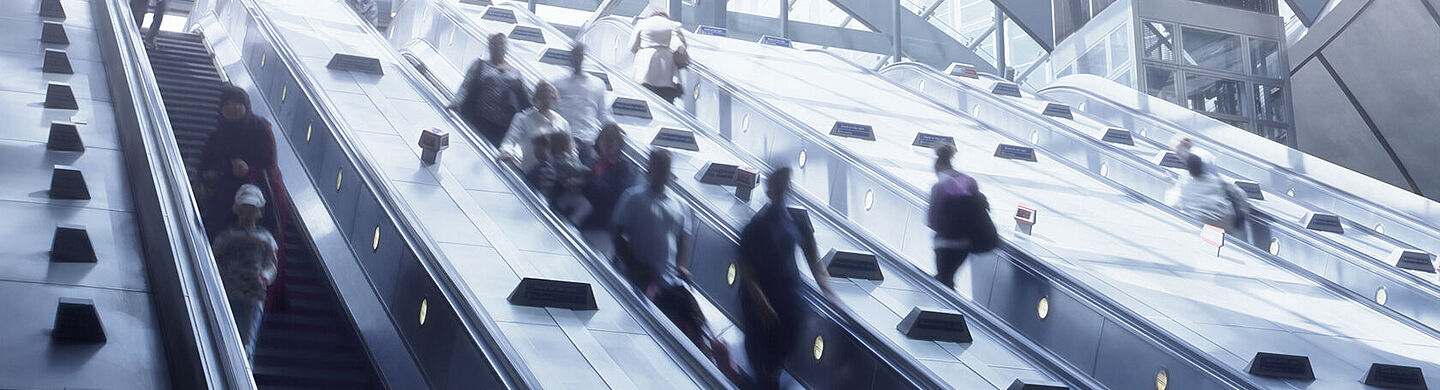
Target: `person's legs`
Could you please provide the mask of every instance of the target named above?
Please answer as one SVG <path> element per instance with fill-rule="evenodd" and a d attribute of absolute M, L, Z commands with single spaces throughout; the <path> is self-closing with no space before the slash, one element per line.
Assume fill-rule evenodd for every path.
<path fill-rule="evenodd" d="M 168 9 L 168 0 L 159 0 L 154 7 L 154 14 L 149 29 L 146 33 L 145 40 L 148 44 L 153 45 L 155 38 L 160 30 L 163 19 Z"/>
<path fill-rule="evenodd" d="M 256 344 L 256 340 L 258 335 L 263 315 L 263 302 L 257 301 L 230 299 L 230 304 L 233 316 L 237 326 L 241 340 L 247 354 L 247 358 L 253 363 Z"/>
<path fill-rule="evenodd" d="M 142 26 L 145 14 L 149 11 L 149 0 L 130 0 L 130 6 L 135 23 L 136 28 L 140 29 Z"/>
<path fill-rule="evenodd" d="M 941 283 L 948 287 L 953 288 L 954 284 L 955 273 L 968 256 L 968 252 L 957 249 L 936 249 L 935 251 L 937 272 L 936 277 Z"/>

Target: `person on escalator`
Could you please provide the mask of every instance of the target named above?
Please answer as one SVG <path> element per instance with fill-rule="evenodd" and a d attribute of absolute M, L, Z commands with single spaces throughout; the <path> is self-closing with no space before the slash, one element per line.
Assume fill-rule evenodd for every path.
<path fill-rule="evenodd" d="M 595 140 L 595 161 L 589 165 L 589 174 L 584 183 L 583 192 L 593 207 L 591 215 L 580 227 L 587 230 L 603 229 L 609 226 L 614 208 L 621 195 L 636 182 L 636 169 L 624 160 L 623 151 L 625 141 L 622 128 L 616 123 L 607 123 L 600 131 Z"/>
<path fill-rule="evenodd" d="M 573 223 L 578 226 L 590 215 L 592 207 L 588 200 L 581 194 L 581 187 L 586 175 L 585 169 L 568 153 L 574 149 L 570 135 L 559 133 L 551 133 L 544 136 L 535 137 L 532 141 L 536 162 L 529 170 L 525 171 L 527 180 L 535 189 L 547 199 L 550 207 Z"/>
<path fill-rule="evenodd" d="M 952 162 L 956 149 L 950 145 L 943 145 L 935 150 L 937 156 L 934 167 L 939 180 L 932 187 L 926 225 L 934 231 L 933 245 L 937 272 L 935 277 L 945 286 L 953 288 L 956 272 L 971 253 L 990 251 L 998 245 L 998 234 L 989 215 L 988 199 L 979 190 L 976 180 L 954 168 Z"/>
<path fill-rule="evenodd" d="M 285 232 L 288 212 L 283 181 L 276 159 L 276 146 L 270 123 L 265 119 L 253 113 L 250 100 L 245 90 L 233 85 L 225 85 L 220 92 L 221 109 L 217 119 L 217 127 L 206 139 L 198 168 L 197 199 L 207 236 L 213 238 L 230 226 L 235 225 L 235 216 L 232 210 L 232 197 L 243 185 L 252 184 L 268 192 L 267 197 L 273 205 L 262 219 L 262 223 L 272 232 Z M 272 301 L 283 296 L 283 283 L 276 283 Z M 283 270 L 285 246 L 281 241 L 278 258 Z M 278 300 L 283 305 L 285 300 Z"/>
<path fill-rule="evenodd" d="M 666 12 L 658 8 L 650 11 L 646 18 L 639 20 L 636 24 L 631 37 L 630 51 L 636 55 L 634 59 L 634 78 L 642 82 L 643 86 L 668 101 L 673 103 L 675 99 L 683 94 L 683 89 L 676 81 L 680 69 L 688 66 L 689 60 L 687 45 L 680 23 L 671 20 Z"/>
<path fill-rule="evenodd" d="M 568 122 L 581 161 L 590 164 L 596 159 L 593 145 L 603 124 L 614 122 L 605 105 L 606 86 L 604 81 L 584 71 L 583 64 L 586 47 L 582 44 L 577 44 L 570 50 L 570 60 L 571 74 L 551 82 L 558 91 L 559 99 L 555 109 Z"/>
<path fill-rule="evenodd" d="M 235 193 L 232 210 L 237 217 L 235 224 L 219 234 L 214 241 L 212 249 L 232 313 L 248 358 L 252 363 L 258 333 L 265 309 L 265 303 L 269 288 L 277 276 L 277 258 L 278 244 L 269 230 L 259 224 L 266 199 L 258 186 L 244 183 Z"/>
<path fill-rule="evenodd" d="M 522 171 L 528 171 L 538 163 L 533 147 L 534 139 L 556 133 L 570 136 L 568 122 L 552 110 L 557 100 L 557 90 L 547 82 L 541 82 L 536 87 L 532 100 L 533 107 L 528 108 L 516 115 L 510 123 L 510 127 L 500 145 L 500 160 L 517 164 Z M 577 160 L 573 146 L 562 156 L 554 156 L 568 160 Z"/>
<path fill-rule="evenodd" d="M 476 131 L 492 144 L 498 146 L 505 137 L 516 114 L 531 107 L 530 93 L 522 80 L 521 75 L 506 62 L 507 40 L 504 34 L 497 33 L 490 36 L 488 41 L 489 61 L 478 59 L 470 67 L 451 107 Z"/>
<path fill-rule="evenodd" d="M 612 215 L 611 234 L 618 265 L 636 287 L 642 291 L 649 291 L 655 288 L 667 277 L 677 277 L 684 280 L 690 280 L 688 251 L 692 233 L 690 217 L 677 200 L 668 195 L 666 187 L 670 181 L 672 158 L 666 149 L 656 148 L 650 151 L 646 183 L 631 188 L 624 192 L 617 201 Z"/>
<path fill-rule="evenodd" d="M 1206 224 L 1230 230 L 1242 229 L 1244 220 L 1249 210 L 1248 200 L 1244 192 L 1239 187 L 1208 171 L 1205 163 L 1199 155 L 1191 154 L 1185 160 L 1186 168 L 1189 174 L 1174 185 L 1165 195 L 1166 203 L 1186 214 Z"/>
<path fill-rule="evenodd" d="M 807 312 L 801 292 L 804 282 L 796 263 L 796 248 L 802 252 L 819 287 L 828 295 L 834 295 L 828 281 L 828 274 L 819 257 L 813 229 L 805 219 L 796 219 L 786 205 L 786 197 L 790 190 L 791 168 L 776 169 L 766 180 L 766 194 L 771 202 L 757 212 L 741 232 L 737 263 L 741 285 L 741 304 L 745 336 L 745 350 L 752 369 L 753 384 L 755 389 L 778 389 L 781 370 L 793 348 L 806 321 L 802 314 Z"/>
<path fill-rule="evenodd" d="M 144 43 L 147 49 L 153 49 L 156 47 L 155 40 L 158 34 L 165 15 L 168 10 L 168 0 L 154 0 L 152 5 L 152 0 L 131 0 L 130 5 L 137 29 L 144 30 L 143 26 L 143 22 L 145 14 L 153 9 L 153 15 L 149 29 L 145 31 L 144 39 Z"/>

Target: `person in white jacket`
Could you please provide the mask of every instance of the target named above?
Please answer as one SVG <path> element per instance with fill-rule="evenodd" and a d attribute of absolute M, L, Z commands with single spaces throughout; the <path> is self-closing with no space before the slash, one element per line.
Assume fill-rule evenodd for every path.
<path fill-rule="evenodd" d="M 676 51 L 684 50 L 685 41 L 680 24 L 669 19 L 668 13 L 658 8 L 650 11 L 647 17 L 636 22 L 631 39 L 631 52 L 636 54 L 634 61 L 634 79 L 641 81 L 643 86 L 665 99 L 672 102 L 683 93 L 676 79 L 679 68 L 674 59 Z"/>
<path fill-rule="evenodd" d="M 570 136 L 568 122 L 552 109 L 558 98 L 558 93 L 555 87 L 547 82 L 537 83 L 531 103 L 534 105 L 517 114 L 511 122 L 510 127 L 500 145 L 500 160 L 518 164 L 522 171 L 528 171 L 538 163 L 533 150 L 533 140 L 538 137 L 553 133 L 563 133 Z M 568 156 L 555 156 L 559 158 L 578 161 L 572 148 Z"/>
<path fill-rule="evenodd" d="M 604 81 L 584 71 L 583 64 L 586 49 L 583 44 L 577 44 L 570 50 L 571 57 L 570 61 L 571 73 L 552 82 L 559 94 L 559 100 L 554 110 L 566 120 L 575 141 L 574 146 L 584 162 L 588 163 L 594 160 L 594 143 L 602 127 L 607 124 L 614 121 L 606 107 L 606 86 Z"/>
<path fill-rule="evenodd" d="M 1248 205 L 1244 193 L 1235 185 L 1214 174 L 1207 171 L 1205 162 L 1197 155 L 1191 154 L 1184 160 L 1189 176 L 1179 181 L 1166 194 L 1165 199 L 1167 204 L 1206 224 L 1227 229 L 1237 229 L 1242 227 L 1243 218 L 1248 211 Z"/>

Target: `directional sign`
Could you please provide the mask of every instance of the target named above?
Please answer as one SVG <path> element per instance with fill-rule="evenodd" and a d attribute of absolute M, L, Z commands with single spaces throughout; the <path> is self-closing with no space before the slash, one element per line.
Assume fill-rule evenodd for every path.
<path fill-rule="evenodd" d="M 947 68 L 946 73 L 952 76 L 962 77 L 974 79 L 978 79 L 978 73 L 973 65 L 964 63 L 953 63 Z"/>
<path fill-rule="evenodd" d="M 698 34 L 705 35 L 723 37 L 728 37 L 728 29 L 722 27 L 718 27 L 706 25 L 701 25 L 697 27 L 695 32 Z"/>
<path fill-rule="evenodd" d="M 862 124 L 836 121 L 832 127 L 830 135 L 873 141 L 876 140 L 872 126 Z"/>
<path fill-rule="evenodd" d="M 655 146 L 693 151 L 699 151 L 699 147 L 693 132 L 689 130 L 666 127 L 661 127 L 650 144 Z"/>
<path fill-rule="evenodd" d="M 652 118 L 647 102 L 643 100 L 623 97 L 617 97 L 612 104 L 612 111 L 615 115 L 628 116 L 648 119 Z"/>
<path fill-rule="evenodd" d="M 510 39 L 515 40 L 528 41 L 542 44 L 546 43 L 543 32 L 539 28 L 532 26 L 518 25 L 517 23 L 512 29 L 508 36 Z"/>
<path fill-rule="evenodd" d="M 571 55 L 569 51 L 555 48 L 547 48 L 542 54 L 539 60 L 540 62 L 553 65 L 564 66 L 569 66 Z"/>
<path fill-rule="evenodd" d="M 874 254 L 865 252 L 847 251 L 841 251 L 832 248 L 822 259 L 822 263 L 827 264 L 826 268 L 831 277 L 873 280 L 884 280 L 883 275 Z"/>
<path fill-rule="evenodd" d="M 1309 358 L 1301 355 L 1290 355 L 1274 353 L 1258 352 L 1249 365 L 1248 372 L 1254 375 L 1267 377 L 1311 380 L 1315 379 Z"/>
<path fill-rule="evenodd" d="M 1397 248 L 1388 257 L 1390 263 L 1399 268 L 1431 273 L 1436 273 L 1436 268 L 1434 262 L 1434 256 L 1428 253 L 1416 250 L 1401 249 Z"/>
<path fill-rule="evenodd" d="M 357 72 L 378 75 L 383 75 L 383 70 L 380 62 L 378 58 L 363 56 L 336 53 L 332 58 L 327 65 L 327 69 Z"/>
<path fill-rule="evenodd" d="M 953 137 L 922 132 L 918 132 L 912 144 L 912 146 L 934 149 L 939 147 L 942 145 L 948 145 L 952 146 L 956 145 Z"/>
<path fill-rule="evenodd" d="M 1168 151 L 1163 151 L 1156 154 L 1151 160 L 1154 163 L 1163 167 L 1181 169 L 1186 168 L 1184 162 L 1176 153 Z"/>
<path fill-rule="evenodd" d="M 727 186 L 735 185 L 737 170 L 740 168 L 736 165 L 711 162 L 707 162 L 696 175 L 696 180 L 704 184 Z"/>
<path fill-rule="evenodd" d="M 1133 146 L 1134 142 L 1132 133 L 1128 130 L 1117 128 L 1106 128 L 1104 132 L 1101 136 L 1101 141 Z"/>
<path fill-rule="evenodd" d="M 1021 97 L 1021 93 L 1019 87 L 1015 83 L 1004 81 L 996 81 L 995 85 L 992 88 L 992 93 L 998 95 L 1016 97 Z"/>
<path fill-rule="evenodd" d="M 1246 193 L 1247 198 L 1255 200 L 1264 200 L 1264 196 L 1259 183 L 1253 181 L 1243 180 L 1235 180 L 1234 184 Z"/>
<path fill-rule="evenodd" d="M 483 14 L 482 19 L 512 24 L 517 22 L 516 16 L 513 10 L 493 6 L 486 9 L 485 13 Z"/>
<path fill-rule="evenodd" d="M 1033 232 L 1033 228 L 1038 219 L 1038 212 L 1039 211 L 1022 203 L 1017 206 L 1017 209 L 1014 218 L 1017 230 L 1027 235 L 1031 235 Z"/>
<path fill-rule="evenodd" d="M 1373 363 L 1366 375 L 1364 383 L 1370 386 L 1389 389 L 1416 390 L 1425 390 L 1427 387 L 1422 369 L 1418 367 Z"/>
<path fill-rule="evenodd" d="M 792 41 L 788 39 L 770 36 L 768 35 L 763 35 L 759 41 L 761 44 L 784 47 L 788 48 L 792 48 Z"/>
<path fill-rule="evenodd" d="M 1344 230 L 1339 216 L 1333 214 L 1312 212 L 1308 212 L 1303 222 L 1307 229 L 1343 234 Z"/>
<path fill-rule="evenodd" d="M 1064 104 L 1051 102 L 1053 103 L 1047 103 L 1042 112 L 1043 115 L 1068 119 L 1073 119 L 1073 115 L 1069 106 Z"/>
<path fill-rule="evenodd" d="M 1034 148 L 1009 144 L 998 144 L 993 157 L 1033 162 L 1038 162 Z"/>
<path fill-rule="evenodd" d="M 600 79 L 604 84 L 607 91 L 611 91 L 613 90 L 611 82 L 609 77 L 607 73 L 598 71 L 587 71 L 587 73 Z"/>

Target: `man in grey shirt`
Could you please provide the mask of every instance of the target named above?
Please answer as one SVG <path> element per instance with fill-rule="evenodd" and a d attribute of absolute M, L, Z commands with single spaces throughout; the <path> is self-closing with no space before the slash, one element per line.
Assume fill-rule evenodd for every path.
<path fill-rule="evenodd" d="M 617 202 L 613 217 L 611 233 L 617 256 L 633 283 L 641 290 L 647 289 L 668 275 L 676 275 L 685 280 L 689 280 L 687 248 L 692 234 L 692 229 L 688 215 L 678 202 L 665 192 L 671 173 L 671 156 L 667 150 L 656 148 L 651 151 L 646 184 L 634 187 L 624 193 Z M 675 266 L 672 274 L 672 258 Z"/>

